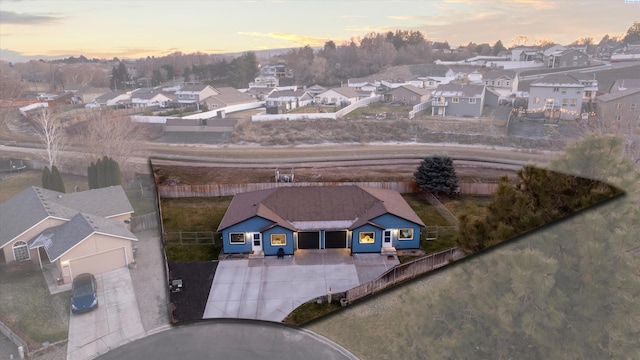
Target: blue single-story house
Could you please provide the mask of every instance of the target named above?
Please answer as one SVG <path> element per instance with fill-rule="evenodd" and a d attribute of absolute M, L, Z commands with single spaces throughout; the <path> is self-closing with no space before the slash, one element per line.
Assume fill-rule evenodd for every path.
<path fill-rule="evenodd" d="M 397 191 L 371 188 L 350 185 L 346 186 L 290 186 L 240 193 L 235 195 L 218 228 L 222 234 L 224 254 L 249 253 L 269 255 L 277 255 L 280 248 L 285 255 L 293 255 L 297 249 L 307 249 L 349 248 L 352 253 L 379 253 L 397 249 L 419 249 L 421 230 L 425 225 Z"/>

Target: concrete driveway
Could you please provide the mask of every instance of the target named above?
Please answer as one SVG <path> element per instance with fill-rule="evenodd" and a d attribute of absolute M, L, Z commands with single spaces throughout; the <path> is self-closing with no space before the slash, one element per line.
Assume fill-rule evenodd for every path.
<path fill-rule="evenodd" d="M 121 268 L 96 276 L 98 288 L 98 308 L 88 313 L 70 315 L 67 351 L 67 360 L 79 360 L 92 359 L 112 349 L 139 338 L 145 335 L 138 308 L 132 284 L 129 268 Z"/>
<path fill-rule="evenodd" d="M 203 318 L 235 318 L 264 320 L 280 322 L 292 311 L 301 304 L 320 296 L 326 296 L 330 290 L 334 293 L 342 292 L 374 279 L 398 263 L 397 257 L 391 260 L 379 254 L 358 254 L 351 256 L 348 249 L 328 249 L 324 250 L 298 250 L 295 256 L 288 256 L 283 259 L 268 257 L 261 259 L 237 260 L 221 260 L 215 274 Z"/>

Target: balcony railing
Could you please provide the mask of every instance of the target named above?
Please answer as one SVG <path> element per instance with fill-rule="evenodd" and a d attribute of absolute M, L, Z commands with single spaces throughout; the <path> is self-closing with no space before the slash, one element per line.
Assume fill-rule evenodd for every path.
<path fill-rule="evenodd" d="M 433 100 L 431 105 L 434 107 L 444 107 L 448 106 L 448 102 L 447 101 L 443 101 Z"/>

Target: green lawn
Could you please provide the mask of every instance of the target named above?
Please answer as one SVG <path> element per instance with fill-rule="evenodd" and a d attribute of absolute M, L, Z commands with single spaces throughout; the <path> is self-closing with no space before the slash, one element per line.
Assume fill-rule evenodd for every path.
<path fill-rule="evenodd" d="M 42 272 L 34 268 L 32 264 L 29 264 L 29 271 L 25 270 L 24 265 L 20 264 L 19 267 L 7 266 L 0 270 L 0 292 L 2 296 L 0 303 L 0 319 L 23 339 L 27 342 L 30 350 L 39 348 L 43 342 L 54 342 L 67 339 L 70 308 L 70 293 L 66 292 L 54 295 L 50 295 Z"/>

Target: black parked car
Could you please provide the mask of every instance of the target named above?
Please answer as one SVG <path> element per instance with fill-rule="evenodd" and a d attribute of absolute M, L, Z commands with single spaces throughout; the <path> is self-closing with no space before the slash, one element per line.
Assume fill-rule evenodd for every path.
<path fill-rule="evenodd" d="M 98 306 L 97 291 L 97 283 L 94 275 L 86 272 L 75 277 L 72 284 L 72 290 L 71 309 L 73 313 L 79 313 L 91 311 Z"/>

